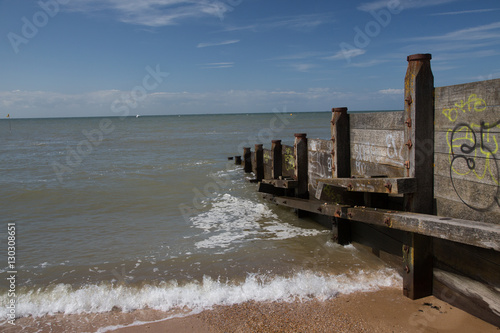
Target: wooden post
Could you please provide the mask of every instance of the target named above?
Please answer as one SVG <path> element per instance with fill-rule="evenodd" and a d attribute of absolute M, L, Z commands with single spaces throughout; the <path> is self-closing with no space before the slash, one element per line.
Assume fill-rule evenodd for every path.
<path fill-rule="evenodd" d="M 264 179 L 264 167 L 263 148 L 263 144 L 256 144 L 255 147 L 255 169 L 256 181 L 259 182 L 263 179 Z"/>
<path fill-rule="evenodd" d="M 251 152 L 251 148 L 244 148 L 244 155 L 243 153 L 244 159 L 244 171 L 245 173 L 249 173 L 252 172 L 252 163 Z"/>
<path fill-rule="evenodd" d="M 282 149 L 281 140 L 272 140 L 271 156 L 272 162 L 272 178 L 275 179 L 279 179 L 282 175 Z"/>
<path fill-rule="evenodd" d="M 307 135 L 304 133 L 295 134 L 294 152 L 296 161 L 294 178 L 299 182 L 296 189 L 296 196 L 300 198 L 308 198 L 308 152 Z"/>
<path fill-rule="evenodd" d="M 416 178 L 417 184 L 417 192 L 411 195 L 407 195 L 405 199 L 405 210 L 413 212 L 428 214 L 433 214 L 433 185 L 434 144 L 434 85 L 433 76 L 430 65 L 431 54 L 415 54 L 408 57 L 408 67 L 405 79 L 405 124 L 404 139 L 406 146 L 404 149 L 406 153 L 405 166 L 408 177 Z"/>
<path fill-rule="evenodd" d="M 240 156 L 235 156 L 235 165 L 241 165 L 242 163 L 242 157 Z"/>
<path fill-rule="evenodd" d="M 351 174 L 350 165 L 350 122 L 346 107 L 332 109 L 331 132 L 331 139 L 333 143 L 332 158 L 332 174 L 333 178 L 350 178 Z"/>
<path fill-rule="evenodd" d="M 417 188 L 415 193 L 405 195 L 404 200 L 405 210 L 420 213 L 433 214 L 433 196 L 434 130 L 434 99 L 433 95 L 434 87 L 433 75 L 430 66 L 431 54 L 416 54 L 408 56 L 408 66 L 405 78 L 405 118 L 404 135 L 405 145 L 405 165 L 407 176 L 416 178 Z M 405 296 L 414 299 L 432 295 L 433 261 L 432 238 L 414 233 L 409 233 L 403 248 L 404 270 L 403 283 Z"/>

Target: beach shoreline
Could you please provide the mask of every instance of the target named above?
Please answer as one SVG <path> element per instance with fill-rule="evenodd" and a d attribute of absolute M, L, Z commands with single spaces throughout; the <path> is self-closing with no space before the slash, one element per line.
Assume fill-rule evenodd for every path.
<path fill-rule="evenodd" d="M 326 300 L 317 299 L 289 302 L 259 302 L 253 301 L 231 305 L 219 305 L 196 314 L 188 315 L 180 313 L 175 315 L 151 309 L 139 310 L 127 313 L 116 310 L 106 313 L 78 315 L 65 315 L 61 314 L 39 317 L 26 317 L 17 319 L 15 326 L 9 325 L 0 327 L 5 332 L 17 332 L 21 326 L 24 332 L 91 332 L 136 333 L 140 332 L 157 333 L 161 332 L 190 333 L 243 332 L 418 332 L 426 333 L 437 332 L 470 332 L 499 333 L 500 329 L 473 316 L 432 296 L 413 301 L 403 296 L 400 288 L 383 288 L 377 291 L 359 292 L 348 294 L 340 294 L 333 298 Z"/>

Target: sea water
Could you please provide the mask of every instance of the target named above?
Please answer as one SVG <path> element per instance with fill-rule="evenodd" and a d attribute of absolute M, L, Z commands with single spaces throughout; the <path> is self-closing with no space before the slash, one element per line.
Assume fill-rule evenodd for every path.
<path fill-rule="evenodd" d="M 256 192 L 256 185 L 249 182 L 253 175 L 247 174 L 226 157 L 242 154 L 242 148 L 262 143 L 269 149 L 271 140 L 278 139 L 292 146 L 295 133 L 307 133 L 309 138 L 329 139 L 331 113 L 289 113 L 276 111 L 268 114 L 206 115 L 181 116 L 42 119 L 13 119 L 0 121 L 0 322 L 7 328 L 14 312 L 16 317 L 104 313 L 116 309 L 126 312 L 143 309 L 154 309 L 173 313 L 181 308 L 189 314 L 221 304 L 227 305 L 249 301 L 288 301 L 313 298 L 328 299 L 339 294 L 401 284 L 398 275 L 376 259 L 351 246 L 343 247 L 333 243 L 331 231 L 307 219 L 298 219 L 293 211 L 265 202 Z M 9 230 L 16 233 L 9 238 Z"/>

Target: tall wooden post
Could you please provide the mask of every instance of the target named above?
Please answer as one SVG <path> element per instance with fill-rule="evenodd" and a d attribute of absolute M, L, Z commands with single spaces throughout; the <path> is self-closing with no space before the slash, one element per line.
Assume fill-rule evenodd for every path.
<path fill-rule="evenodd" d="M 296 190 L 296 196 L 300 198 L 308 198 L 308 152 L 307 135 L 304 133 L 295 134 L 294 150 L 296 163 L 294 177 L 298 182 Z"/>
<path fill-rule="evenodd" d="M 333 143 L 332 158 L 332 174 L 333 178 L 350 178 L 351 174 L 350 165 L 350 122 L 346 107 L 332 109 L 331 132 L 331 139 Z"/>
<path fill-rule="evenodd" d="M 405 129 L 404 134 L 406 147 L 404 148 L 406 157 L 405 164 L 407 176 L 416 178 L 417 189 L 415 193 L 405 195 L 405 210 L 418 213 L 433 214 L 433 195 L 434 131 L 434 82 L 430 64 L 431 54 L 416 54 L 408 56 L 408 66 L 405 78 Z M 403 283 L 404 295 L 412 299 L 421 298 L 432 294 L 433 264 L 432 238 L 414 233 L 409 233 L 403 249 L 404 270 Z"/>
<path fill-rule="evenodd" d="M 243 148 L 244 150 L 244 155 L 243 153 L 244 162 L 243 160 L 244 166 L 244 171 L 245 173 L 249 173 L 252 172 L 252 163 L 251 152 L 251 148 Z"/>
<path fill-rule="evenodd" d="M 331 131 L 331 139 L 333 144 L 332 155 L 332 174 L 333 178 L 350 178 L 351 174 L 350 161 L 350 121 L 347 107 L 332 108 Z M 351 227 L 351 223 L 349 220 L 336 217 L 335 218 L 337 229 L 337 242 L 341 245 L 347 245 L 351 243 L 352 236 Z"/>
<path fill-rule="evenodd" d="M 275 179 L 279 179 L 282 175 L 282 149 L 281 140 L 272 140 L 271 154 L 272 164 L 272 178 Z"/>
<path fill-rule="evenodd" d="M 264 178 L 264 171 L 263 144 L 256 144 L 255 147 L 255 169 L 256 181 L 259 182 Z"/>

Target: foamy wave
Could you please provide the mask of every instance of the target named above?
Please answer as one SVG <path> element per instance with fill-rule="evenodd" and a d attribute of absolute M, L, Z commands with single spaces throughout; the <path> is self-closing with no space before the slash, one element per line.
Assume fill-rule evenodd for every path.
<path fill-rule="evenodd" d="M 18 294 L 16 313 L 18 317 L 31 315 L 36 317 L 51 314 L 61 313 L 68 314 L 97 313 L 110 311 L 115 307 L 121 308 L 124 312 L 148 308 L 164 311 L 188 308 L 194 312 L 198 312 L 216 305 L 230 305 L 250 301 L 289 301 L 309 299 L 317 299 L 324 300 L 334 297 L 338 294 L 347 294 L 359 291 L 373 291 L 383 287 L 396 287 L 401 285 L 401 279 L 393 269 L 383 269 L 375 272 L 358 271 L 340 275 L 325 275 L 308 271 L 299 272 L 290 277 L 250 274 L 243 283 L 224 282 L 205 276 L 201 282 L 196 281 L 181 285 L 174 281 L 161 283 L 157 285 L 146 285 L 139 288 L 127 285 L 90 285 L 77 289 L 65 284 L 60 284 L 43 289 L 37 289 L 24 293 Z M 7 294 L 3 294 L 0 298 L 1 307 L 0 316 L 4 318 L 8 315 L 6 307 L 9 301 Z"/>
<path fill-rule="evenodd" d="M 203 240 L 195 244 L 197 248 L 220 248 L 227 249 L 232 245 L 241 243 L 246 240 L 267 239 L 278 240 L 291 238 L 299 236 L 312 236 L 329 231 L 302 228 L 294 226 L 279 220 L 277 215 L 273 213 L 269 207 L 261 203 L 254 202 L 254 201 L 235 197 L 229 194 L 224 194 L 217 197 L 214 201 L 209 211 L 200 214 L 191 218 L 194 227 L 202 229 L 207 237 Z"/>

